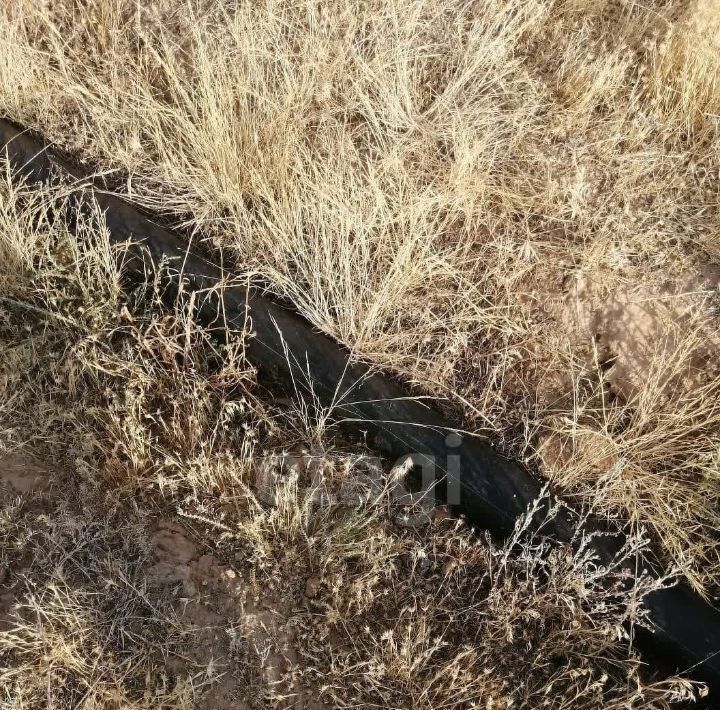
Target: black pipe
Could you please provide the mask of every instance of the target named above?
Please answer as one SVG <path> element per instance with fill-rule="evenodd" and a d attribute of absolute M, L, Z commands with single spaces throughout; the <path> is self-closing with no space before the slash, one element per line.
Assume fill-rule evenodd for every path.
<path fill-rule="evenodd" d="M 125 269 L 130 276 L 145 277 L 148 254 L 154 263 L 164 262 L 174 274 L 175 288 L 182 277 L 186 289 L 205 294 L 198 317 L 209 327 L 217 327 L 220 305 L 226 323 L 240 329 L 250 316 L 253 334 L 246 346 L 246 358 L 257 369 L 260 380 L 284 392 L 306 385 L 324 408 L 332 406 L 343 434 L 364 442 L 391 459 L 412 455 L 418 465 L 433 463 L 437 492 L 472 524 L 490 531 L 498 540 L 509 536 L 517 520 L 542 493 L 543 484 L 523 468 L 497 453 L 488 441 L 474 437 L 448 439 L 446 435 L 457 427 L 437 410 L 412 397 L 405 386 L 363 364 L 353 363 L 347 350 L 312 327 L 305 319 L 260 291 L 237 286 L 222 288 L 223 270 L 189 246 L 185 239 L 160 225 L 131 204 L 86 182 L 75 194 L 79 204 L 93 198 L 100 207 L 113 243 L 134 242 Z M 691 677 L 708 683 L 714 703 L 720 704 L 720 612 L 683 584 L 649 594 L 644 600 L 655 632 L 637 634 L 639 649 L 670 672 L 686 672 Z M 87 179 L 67 161 L 50 154 L 48 144 L 0 118 L 0 145 L 12 168 L 30 181 L 45 182 L 64 172 L 82 181 Z M 545 516 L 552 499 L 547 497 L 533 519 L 543 532 L 565 542 L 573 538 L 574 524 L 565 508 L 548 523 Z M 610 562 L 621 544 L 617 537 L 593 536 L 593 546 L 602 562 Z M 652 568 L 648 559 L 633 560 L 633 569 Z M 602 529 L 601 523 L 593 523 L 593 529 Z"/>

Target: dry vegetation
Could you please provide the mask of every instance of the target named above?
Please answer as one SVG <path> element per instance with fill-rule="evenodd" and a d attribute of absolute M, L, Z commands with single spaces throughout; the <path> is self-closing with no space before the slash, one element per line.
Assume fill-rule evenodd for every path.
<path fill-rule="evenodd" d="M 678 678 L 650 678 L 628 646 L 627 622 L 643 624 L 642 596 L 662 583 L 642 577 L 629 586 L 621 566 L 598 569 L 584 548 L 546 544 L 526 533 L 521 520 L 515 537 L 502 549 L 475 537 L 439 510 L 421 524 L 407 525 L 413 512 L 394 472 L 378 469 L 375 461 L 323 438 L 287 404 L 263 406 L 242 355 L 243 332 L 230 347 L 218 348 L 196 324 L 185 301 L 168 315 L 150 284 L 124 297 L 117 287 L 119 254 L 108 247 L 100 218 L 83 221 L 73 237 L 60 218 L 62 195 L 7 183 L 2 187 L 2 348 L 0 355 L 5 447 L 29 442 L 44 464 L 16 453 L 0 457 L 2 595 L 0 599 L 0 696 L 7 708 L 444 707 L 661 708 L 702 690 Z M 644 542 L 637 538 L 618 554 L 618 563 Z"/>
<path fill-rule="evenodd" d="M 720 6 L 670 0 L 642 5 L 611 0 L 264 2 L 91 0 L 45 3 L 11 0 L 3 5 L 0 33 L 0 111 L 50 137 L 73 156 L 110 175 L 119 191 L 235 255 L 240 270 L 257 272 L 319 327 L 367 358 L 448 399 L 474 428 L 556 482 L 569 497 L 633 522 L 667 564 L 707 596 L 720 591 L 720 376 L 717 365 L 719 303 Z M 242 351 L 243 333 L 222 349 L 197 326 L 185 301 L 168 316 L 151 288 L 123 296 L 100 214 L 69 235 L 56 208 L 63 194 L 22 187 L 4 170 L 0 206 L 0 446 L 29 448 L 57 463 L 66 482 L 35 500 L 7 496 L 0 520 L 2 598 L 0 688 L 8 707 L 208 707 L 310 704 L 312 694 L 328 706 L 427 707 L 662 707 L 692 689 L 673 679 L 645 686 L 621 629 L 650 582 L 608 599 L 599 574 L 578 555 L 525 539 L 519 556 L 476 540 L 444 519 L 412 531 L 401 525 L 392 474 L 357 507 L 319 506 L 308 480 L 334 488 L 367 474 L 363 455 L 325 438 L 299 415 L 306 405 L 261 403 Z M 281 452 L 306 447 L 314 464 L 281 465 Z M 260 497 L 254 482 L 269 471 L 277 491 Z"/>

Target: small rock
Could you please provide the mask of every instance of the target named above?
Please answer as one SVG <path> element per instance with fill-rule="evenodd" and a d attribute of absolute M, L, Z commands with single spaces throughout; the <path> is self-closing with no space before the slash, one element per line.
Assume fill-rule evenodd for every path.
<path fill-rule="evenodd" d="M 307 579 L 305 587 L 305 596 L 312 599 L 316 597 L 320 589 L 321 584 L 321 580 L 316 577 L 311 577 Z"/>

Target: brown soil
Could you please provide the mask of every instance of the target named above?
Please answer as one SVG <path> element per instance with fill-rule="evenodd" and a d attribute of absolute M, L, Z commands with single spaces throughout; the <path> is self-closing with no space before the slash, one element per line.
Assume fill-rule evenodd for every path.
<path fill-rule="evenodd" d="M 15 453 L 0 455 L 0 486 L 8 488 L 10 494 L 27 494 L 46 489 L 50 483 L 50 474 L 46 467 L 39 461 L 27 455 Z"/>
<path fill-rule="evenodd" d="M 200 667 L 214 665 L 224 675 L 211 689 L 205 699 L 208 708 L 240 708 L 252 705 L 236 703 L 238 694 L 251 679 L 235 677 L 232 672 L 233 659 L 249 652 L 259 658 L 262 684 L 287 698 L 279 704 L 284 707 L 306 708 L 315 706 L 288 679 L 298 661 L 293 645 L 293 634 L 291 626 L 291 612 L 280 599 L 259 594 L 255 585 L 211 553 L 204 552 L 192 541 L 187 532 L 176 520 L 164 519 L 158 523 L 151 537 L 157 562 L 147 571 L 151 583 L 176 590 L 182 606 L 182 617 L 198 631 L 191 650 L 191 663 Z M 185 671 L 182 661 L 176 671 Z"/>
<path fill-rule="evenodd" d="M 258 593 L 257 587 L 234 569 L 200 547 L 178 520 L 164 518 L 152 527 L 150 536 L 154 562 L 145 572 L 148 585 L 154 592 L 171 597 L 173 607 L 189 632 L 183 656 L 168 658 L 167 669 L 178 678 L 193 676 L 194 687 L 204 689 L 200 706 L 220 710 L 265 707 L 262 688 L 271 688 L 274 707 L 301 708 L 322 707 L 291 683 L 292 668 L 298 661 L 293 645 L 290 610 L 279 598 Z M 60 497 L 62 486 L 52 486 L 55 472 L 41 462 L 26 454 L 6 454 L 0 457 L 0 493 L 5 501 L 20 497 L 51 511 L 54 499 Z M 15 594 L 7 585 L 8 570 L 0 568 L 0 630 L 8 624 L 10 611 L 17 600 Z M 253 677 L 248 668 L 257 669 L 258 677 Z M 33 493 L 41 494 L 33 502 Z"/>
<path fill-rule="evenodd" d="M 720 268 L 707 266 L 696 274 L 683 276 L 659 286 L 641 285 L 610 291 L 601 283 L 581 277 L 573 279 L 563 294 L 549 296 L 545 307 L 577 349 L 586 346 L 588 354 L 587 366 L 592 367 L 594 358 L 606 371 L 605 376 L 613 392 L 628 401 L 638 394 L 658 363 L 673 353 L 693 326 L 693 314 L 712 306 L 712 302 L 720 293 Z M 693 356 L 691 363 L 698 371 L 707 368 L 720 343 L 720 334 L 705 330 L 698 334 L 704 343 Z M 693 377 L 692 372 L 686 372 L 685 377 Z M 706 370 L 702 377 L 708 378 Z"/>

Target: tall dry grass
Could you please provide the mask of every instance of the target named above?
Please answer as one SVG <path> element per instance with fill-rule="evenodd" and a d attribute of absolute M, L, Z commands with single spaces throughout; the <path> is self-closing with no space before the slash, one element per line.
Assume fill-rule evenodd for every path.
<path fill-rule="evenodd" d="M 369 2 L 165 2 L 147 8 L 129 0 L 43 4 L 14 0 L 5 5 L 0 41 L 0 106 L 5 113 L 53 138 L 65 149 L 116 176 L 118 189 L 189 228 L 195 240 L 208 238 L 236 253 L 239 267 L 257 270 L 317 326 L 353 348 L 357 354 L 401 373 L 428 391 L 455 397 L 478 430 L 491 433 L 515 455 L 533 459 L 538 442 L 530 434 L 553 425 L 558 412 L 575 421 L 573 369 L 600 387 L 592 356 L 593 333 L 567 325 L 550 307 L 575 279 L 590 277 L 611 292 L 641 282 L 649 290 L 718 258 L 717 163 L 718 29 L 702 7 L 666 0 L 649 5 L 577 0 Z M 717 518 L 708 502 L 716 500 L 718 431 L 714 412 L 704 419 L 698 457 L 691 450 L 700 414 L 685 406 L 676 411 L 661 383 L 649 377 L 642 397 L 674 412 L 672 434 L 689 443 L 658 458 L 643 455 L 642 475 L 619 477 L 611 500 L 596 495 L 604 458 L 587 466 L 582 458 L 566 464 L 574 473 L 554 475 L 559 484 L 654 530 L 669 563 L 680 565 L 697 589 L 717 589 Z M 664 419 L 645 420 L 641 403 L 621 401 L 613 436 L 634 451 L 656 447 L 668 432 Z M 714 332 L 717 314 L 701 297 L 696 304 L 705 337 Z M 682 395 L 689 403 L 716 389 L 718 377 L 708 369 L 705 382 Z M 668 499 L 683 501 L 668 515 Z M 605 436 L 603 417 L 592 426 Z M 635 417 L 645 424 L 623 429 Z"/>

